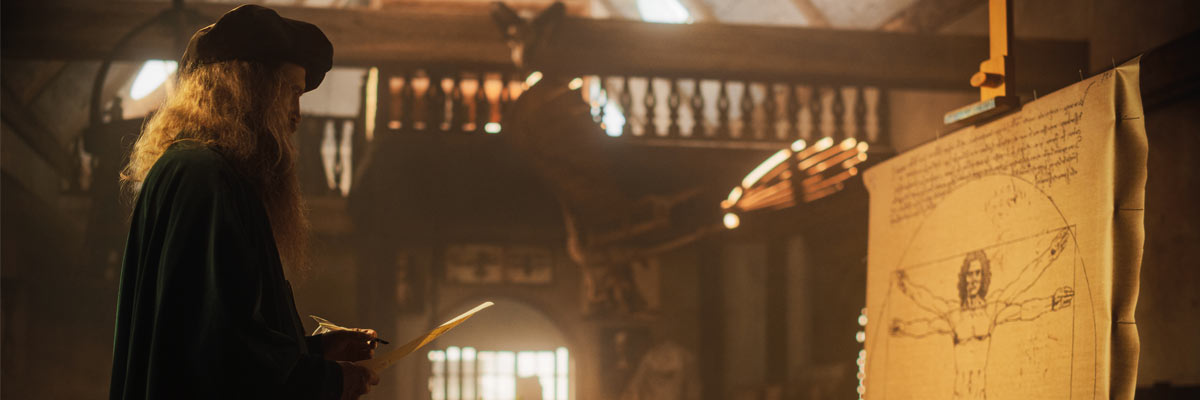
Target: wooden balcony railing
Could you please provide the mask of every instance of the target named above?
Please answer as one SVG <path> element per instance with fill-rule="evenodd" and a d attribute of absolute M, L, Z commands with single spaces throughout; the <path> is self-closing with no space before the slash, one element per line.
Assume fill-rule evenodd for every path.
<path fill-rule="evenodd" d="M 754 81 L 727 79 L 702 79 L 682 77 L 604 76 L 591 75 L 572 80 L 570 84 L 592 107 L 594 120 L 612 137 L 643 144 L 774 149 L 800 138 L 812 142 L 828 136 L 838 140 L 850 137 L 875 143 L 886 143 L 886 97 L 879 87 L 852 85 L 825 85 L 792 81 Z M 379 127 L 394 132 L 451 132 L 485 134 L 501 134 L 504 113 L 530 84 L 535 84 L 539 73 L 524 77 L 508 72 L 457 71 L 449 72 L 422 69 L 386 70 L 379 81 Z"/>

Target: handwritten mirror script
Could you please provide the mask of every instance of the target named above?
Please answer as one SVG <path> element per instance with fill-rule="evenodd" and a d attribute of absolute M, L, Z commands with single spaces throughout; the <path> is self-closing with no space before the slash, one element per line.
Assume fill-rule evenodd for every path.
<path fill-rule="evenodd" d="M 1020 110 L 983 125 L 962 129 L 876 166 L 863 174 L 870 196 L 867 305 L 866 396 L 871 399 L 991 399 L 1131 397 L 1136 378 L 1137 338 L 1132 314 L 1137 291 L 1122 290 L 1131 284 L 1136 288 L 1142 240 L 1141 200 L 1144 193 L 1146 144 L 1138 85 L 1138 65 L 1135 61 L 1024 105 Z"/>

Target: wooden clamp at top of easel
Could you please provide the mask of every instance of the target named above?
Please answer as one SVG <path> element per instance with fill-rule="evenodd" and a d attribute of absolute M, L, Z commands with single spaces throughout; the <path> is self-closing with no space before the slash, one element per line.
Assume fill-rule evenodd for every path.
<path fill-rule="evenodd" d="M 970 78 L 970 85 L 980 89 L 980 102 L 959 108 L 945 114 L 943 121 L 945 126 L 950 129 L 956 129 L 968 125 L 985 121 L 1015 109 L 1020 105 L 1019 97 L 1015 95 L 1015 84 L 1012 54 L 1009 49 L 1012 33 L 1011 3 L 1007 0 L 988 0 L 990 58 L 980 63 L 980 70 Z"/>

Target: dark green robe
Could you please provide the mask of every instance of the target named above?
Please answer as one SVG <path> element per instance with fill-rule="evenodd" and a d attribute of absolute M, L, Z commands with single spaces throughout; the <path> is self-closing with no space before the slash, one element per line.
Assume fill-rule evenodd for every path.
<path fill-rule="evenodd" d="M 180 142 L 170 147 L 150 170 L 140 193 L 133 215 L 123 263 L 119 290 L 110 399 L 231 399 L 240 398 L 337 399 L 342 388 L 340 366 L 321 357 L 318 337 L 305 337 L 293 300 L 291 288 L 284 275 L 266 211 L 255 190 L 218 152 L 194 142 Z"/>

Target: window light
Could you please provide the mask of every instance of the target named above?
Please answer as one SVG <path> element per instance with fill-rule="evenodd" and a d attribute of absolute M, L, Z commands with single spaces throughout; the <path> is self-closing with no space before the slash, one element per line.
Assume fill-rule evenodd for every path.
<path fill-rule="evenodd" d="M 678 24 L 691 22 L 691 17 L 689 11 L 677 0 L 637 0 L 637 5 L 640 15 L 645 22 L 670 23 Z"/>
<path fill-rule="evenodd" d="M 177 62 L 166 60 L 148 60 L 144 64 L 136 76 L 130 89 L 130 95 L 131 99 L 136 100 L 143 98 L 158 89 L 177 68 Z"/>

